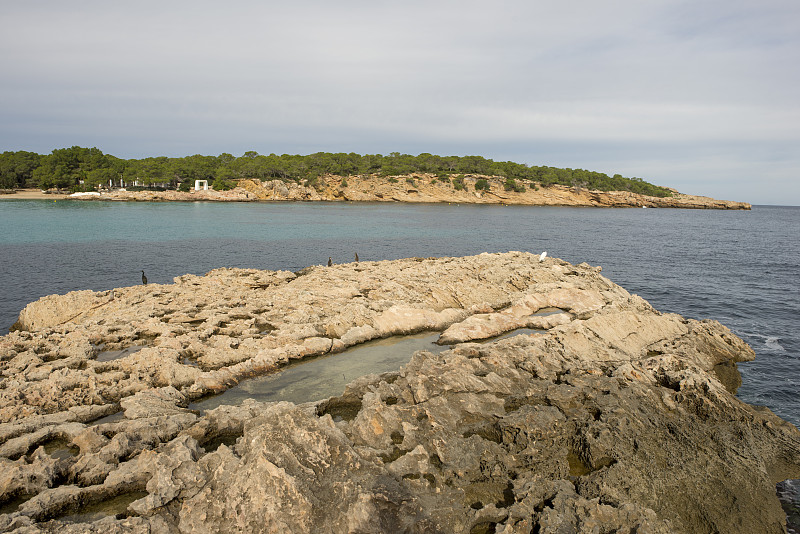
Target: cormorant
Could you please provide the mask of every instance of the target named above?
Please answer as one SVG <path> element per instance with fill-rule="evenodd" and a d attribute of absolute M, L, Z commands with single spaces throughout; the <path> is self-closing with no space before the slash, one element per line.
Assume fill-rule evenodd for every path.
<path fill-rule="evenodd" d="M 146 277 L 144 272 L 142 269 L 142 283 L 143 285 L 147 285 L 148 281 L 147 282 L 147 277 Z"/>
<path fill-rule="evenodd" d="M 327 263 L 327 266 L 332 266 L 332 259 L 330 256 Z"/>
<path fill-rule="evenodd" d="M 355 262 L 358 263 L 359 261 L 359 257 L 356 251 L 355 256 Z"/>

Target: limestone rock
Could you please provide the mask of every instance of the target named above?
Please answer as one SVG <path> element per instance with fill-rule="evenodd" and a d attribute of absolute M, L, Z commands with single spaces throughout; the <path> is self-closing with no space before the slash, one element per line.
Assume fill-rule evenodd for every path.
<path fill-rule="evenodd" d="M 172 386 L 139 392 L 132 396 L 122 400 L 121 405 L 125 413 L 125 417 L 129 419 L 134 419 L 188 413 L 186 408 L 187 400 L 183 394 Z"/>
<path fill-rule="evenodd" d="M 438 180 L 434 174 L 419 173 L 411 175 L 389 177 L 370 175 L 347 176 L 325 175 L 318 178 L 315 184 L 288 182 L 277 180 L 240 179 L 235 189 L 226 191 L 137 191 L 115 191 L 90 196 L 68 197 L 73 200 L 154 201 L 211 201 L 234 202 L 269 201 L 357 201 L 380 202 L 515 204 L 530 205 L 652 208 L 656 207 L 706 209 L 752 209 L 749 203 L 713 199 L 709 197 L 682 194 L 674 190 L 672 197 L 653 197 L 625 191 L 595 191 L 558 185 L 528 187 L 521 190 L 504 191 L 505 177 L 480 175 L 461 175 L 465 188 L 456 191 L 449 180 Z M 490 190 L 481 192 L 475 190 L 475 182 L 485 179 L 490 185 Z M 409 187 L 408 179 L 415 184 Z"/>
<path fill-rule="evenodd" d="M 219 268 L 204 276 L 179 276 L 173 284 L 121 288 L 100 308 L 103 294 L 52 296 L 27 306 L 23 323 L 28 327 L 0 338 L 0 417 L 0 499 L 9 504 L 0 518 L 1 531 L 32 532 L 533 532 L 783 532 L 785 517 L 775 493 L 775 483 L 800 476 L 800 432 L 765 409 L 746 405 L 733 396 L 739 379 L 736 363 L 753 359 L 754 351 L 721 324 L 661 313 L 600 275 L 600 269 L 512 251 L 464 258 L 412 259 L 310 268 L 294 273 Z M 398 371 L 354 379 L 341 395 L 308 404 L 246 402 L 201 413 L 188 408 L 191 400 L 235 386 L 242 379 L 279 370 L 290 361 L 339 351 L 370 339 L 434 329 L 453 347 L 438 354 L 420 350 Z M 64 516 L 116 498 L 126 506 L 103 518 L 70 524 Z M 484 343 L 471 343 L 524 327 L 539 331 Z M 114 359 L 108 355 L 130 347 L 138 349 Z"/>
<path fill-rule="evenodd" d="M 21 311 L 15 328 L 25 330 L 36 330 L 45 325 L 54 326 L 74 319 L 84 311 L 97 308 L 106 303 L 108 298 L 103 295 L 88 290 L 72 292 L 63 296 L 52 295 L 40 299 L 34 309 L 29 310 L 27 307 Z"/>

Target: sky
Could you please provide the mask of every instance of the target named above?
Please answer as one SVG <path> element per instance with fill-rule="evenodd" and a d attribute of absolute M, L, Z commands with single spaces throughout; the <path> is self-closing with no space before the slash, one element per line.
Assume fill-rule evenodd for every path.
<path fill-rule="evenodd" d="M 616 173 L 695 194 L 759 204 L 800 205 L 800 3 L 796 0 L 704 0 L 420 1 L 193 1 L 0 0 L 0 150 L 29 150 L 43 154 L 74 145 L 97 148 L 121 158 L 231 153 L 292 154 L 331 152 L 478 155 L 495 160 Z"/>

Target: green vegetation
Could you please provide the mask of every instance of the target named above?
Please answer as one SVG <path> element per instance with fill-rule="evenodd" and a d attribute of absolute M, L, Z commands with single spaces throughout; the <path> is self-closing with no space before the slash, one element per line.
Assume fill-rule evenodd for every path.
<path fill-rule="evenodd" d="M 54 150 L 46 156 L 24 151 L 0 153 L 0 188 L 34 187 L 79 190 L 92 190 L 102 187 L 130 186 L 175 188 L 188 182 L 193 186 L 195 179 L 206 179 L 216 189 L 229 188 L 239 179 L 279 180 L 304 184 L 311 187 L 320 187 L 319 177 L 326 174 L 342 176 L 376 174 L 389 177 L 425 173 L 435 174 L 442 183 L 451 182 L 456 190 L 464 190 L 463 174 L 503 177 L 505 190 L 524 191 L 524 182 L 532 189 L 558 184 L 570 187 L 607 191 L 620 190 L 655 196 L 671 196 L 670 191 L 636 178 L 625 178 L 618 174 L 612 175 L 579 169 L 565 169 L 543 166 L 532 166 L 511 162 L 498 162 L 478 156 L 440 156 L 424 153 L 416 156 L 394 152 L 387 155 L 361 155 L 353 153 L 318 153 L 307 155 L 262 155 L 252 150 L 239 157 L 226 153 L 215 156 L 192 155 L 180 158 L 154 157 L 127 160 L 104 154 L 98 148 L 73 147 Z"/>
<path fill-rule="evenodd" d="M 212 184 L 212 188 L 217 191 L 223 191 L 232 189 L 236 186 L 236 182 L 231 180 L 227 180 L 221 177 L 217 177 Z"/>
<path fill-rule="evenodd" d="M 9 189 L 20 187 L 34 186 L 32 175 L 34 170 L 41 165 L 41 155 L 31 152 L 20 151 L 16 152 L 5 152 L 0 155 L 0 188 Z"/>
<path fill-rule="evenodd" d="M 504 190 L 507 191 L 512 191 L 512 190 L 516 192 L 521 193 L 525 191 L 525 187 L 523 183 L 518 183 L 512 178 L 507 178 L 504 184 Z"/>
<path fill-rule="evenodd" d="M 475 184 L 474 186 L 476 191 L 479 190 L 483 190 L 488 191 L 491 189 L 490 185 L 486 179 L 478 179 Z"/>

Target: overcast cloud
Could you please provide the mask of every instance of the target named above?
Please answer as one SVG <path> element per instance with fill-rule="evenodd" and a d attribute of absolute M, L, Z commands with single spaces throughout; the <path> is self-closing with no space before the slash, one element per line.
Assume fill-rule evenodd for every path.
<path fill-rule="evenodd" d="M 42 153 L 72 145 L 93 146 L 122 158 L 246 152 L 306 154 L 316 152 L 475 154 L 498 160 L 594 170 L 637 177 L 689 193 L 756 203 L 800 205 L 800 3 L 795 0 L 667 0 L 438 2 L 330 1 L 267 2 L 135 1 L 3 1 L 0 27 L 0 150 L 30 150 Z"/>

